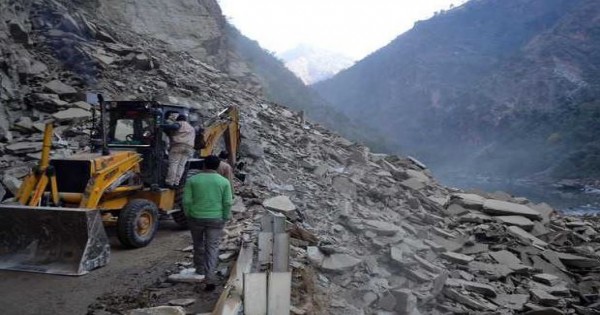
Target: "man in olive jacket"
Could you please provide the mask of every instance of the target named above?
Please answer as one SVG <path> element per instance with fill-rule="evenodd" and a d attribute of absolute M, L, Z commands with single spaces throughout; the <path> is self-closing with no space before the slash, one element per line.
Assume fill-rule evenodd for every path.
<path fill-rule="evenodd" d="M 231 216 L 231 207 L 233 203 L 231 186 L 228 180 L 216 172 L 221 160 L 215 156 L 208 156 L 204 162 L 204 171 L 188 179 L 185 185 L 183 200 L 184 210 L 187 217 L 192 236 L 194 252 L 194 263 L 197 274 L 204 275 L 208 288 L 214 289 L 214 282 L 216 278 L 215 270 L 218 260 L 219 246 L 225 223 Z"/>

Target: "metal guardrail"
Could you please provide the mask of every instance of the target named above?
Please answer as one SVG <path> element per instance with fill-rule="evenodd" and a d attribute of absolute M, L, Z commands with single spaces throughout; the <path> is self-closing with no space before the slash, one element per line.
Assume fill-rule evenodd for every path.
<path fill-rule="evenodd" d="M 251 315 L 289 315 L 291 305 L 291 273 L 289 269 L 289 235 L 286 231 L 285 225 L 286 223 L 285 216 L 269 211 L 261 220 L 261 231 L 258 236 L 258 259 L 256 268 L 259 272 L 252 272 L 254 253 L 254 246 L 251 242 L 243 243 L 239 254 L 224 290 L 211 314 L 216 315 L 236 315 L 240 314 Z"/>

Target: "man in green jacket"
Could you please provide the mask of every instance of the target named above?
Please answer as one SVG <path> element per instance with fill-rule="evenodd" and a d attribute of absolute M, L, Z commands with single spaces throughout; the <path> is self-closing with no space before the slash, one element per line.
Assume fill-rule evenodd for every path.
<path fill-rule="evenodd" d="M 205 276 L 208 290 L 214 289 L 216 277 L 215 271 L 218 260 L 220 240 L 222 236 L 225 223 L 231 216 L 230 211 L 233 203 L 231 186 L 228 180 L 216 172 L 220 163 L 220 158 L 211 155 L 204 160 L 204 171 L 188 179 L 185 185 L 183 199 L 184 210 L 187 217 L 192 236 L 194 252 L 194 263 L 197 273 Z"/>

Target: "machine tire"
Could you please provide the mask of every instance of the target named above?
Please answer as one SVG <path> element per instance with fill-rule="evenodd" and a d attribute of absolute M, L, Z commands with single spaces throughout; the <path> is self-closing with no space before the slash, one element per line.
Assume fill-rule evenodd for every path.
<path fill-rule="evenodd" d="M 181 210 L 172 213 L 171 215 L 173 219 L 180 229 L 185 229 L 183 230 L 189 229 L 187 218 L 183 210 L 183 189 L 184 191 L 183 185 L 176 190 L 175 205 Z M 188 178 L 199 173 L 199 170 L 191 169 L 187 169 L 183 177 L 187 179 Z"/>
<path fill-rule="evenodd" d="M 175 205 L 181 210 L 171 213 L 171 215 L 173 219 L 178 226 L 179 228 L 184 230 L 189 228 L 188 221 L 187 223 L 187 218 L 183 210 L 183 187 L 181 187 L 176 190 Z"/>
<path fill-rule="evenodd" d="M 150 243 L 154 237 L 158 228 L 158 208 L 154 203 L 145 199 L 134 199 L 129 201 L 125 207 L 120 212 L 117 222 L 117 235 L 122 245 L 128 248 L 139 248 L 144 247 Z"/>
<path fill-rule="evenodd" d="M 189 229 L 187 218 L 183 210 L 178 211 L 174 212 L 171 214 L 173 219 L 179 228 L 183 230 L 188 229 Z"/>

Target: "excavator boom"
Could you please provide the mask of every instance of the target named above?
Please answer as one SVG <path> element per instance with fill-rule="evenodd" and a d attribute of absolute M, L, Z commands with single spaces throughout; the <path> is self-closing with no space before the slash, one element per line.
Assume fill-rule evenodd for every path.
<path fill-rule="evenodd" d="M 200 156 L 203 157 L 213 154 L 219 140 L 220 140 L 222 136 L 225 142 L 225 147 L 229 154 L 229 165 L 235 165 L 240 143 L 240 138 L 239 111 L 237 107 L 231 106 L 218 114 L 215 121 L 209 124 L 206 128 L 203 134 L 204 146 L 200 151 Z"/>

